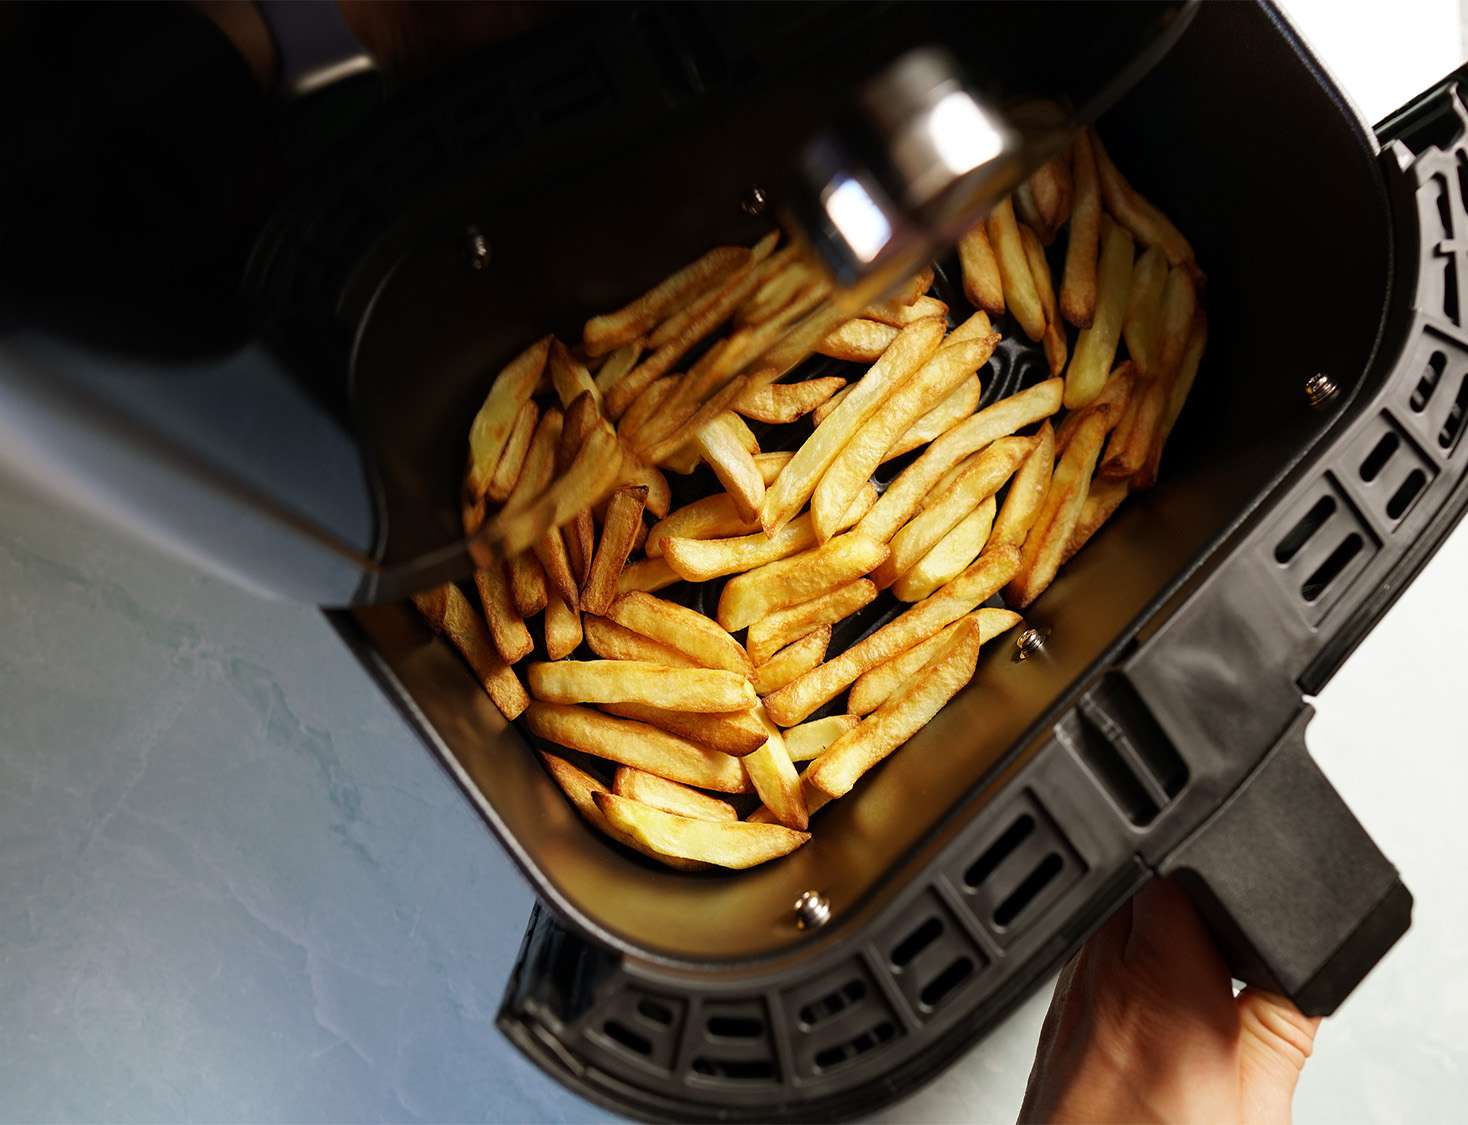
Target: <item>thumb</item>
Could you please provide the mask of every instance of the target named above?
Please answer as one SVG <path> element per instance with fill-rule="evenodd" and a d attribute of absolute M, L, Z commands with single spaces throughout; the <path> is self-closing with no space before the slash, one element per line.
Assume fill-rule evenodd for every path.
<path fill-rule="evenodd" d="M 1246 1121 L 1287 1125 L 1291 1118 L 1291 1104 L 1300 1073 L 1311 1054 L 1320 1019 L 1305 1017 L 1288 999 L 1251 986 L 1242 991 L 1236 999 L 1239 1021 L 1240 1092 Z"/>

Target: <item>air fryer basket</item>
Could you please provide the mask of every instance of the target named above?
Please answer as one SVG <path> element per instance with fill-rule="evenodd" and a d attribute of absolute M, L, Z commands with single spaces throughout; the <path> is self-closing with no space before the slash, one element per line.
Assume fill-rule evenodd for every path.
<path fill-rule="evenodd" d="M 1132 499 L 1027 615 L 1052 633 L 1040 657 L 1017 664 L 1000 645 L 982 655 L 976 681 L 907 747 L 821 816 L 812 842 L 786 860 L 740 875 L 689 876 L 661 870 L 613 847 L 580 822 L 461 665 L 402 605 L 379 606 L 337 618 L 542 895 L 501 1014 L 501 1028 L 538 1063 L 590 1098 L 639 1117 L 745 1120 L 847 1117 L 904 1094 L 939 1070 L 1055 969 L 1111 910 L 1154 873 L 1177 873 L 1189 886 L 1242 977 L 1284 991 L 1309 1012 L 1329 1013 L 1408 925 L 1411 896 L 1305 753 L 1306 695 L 1315 692 L 1440 542 L 1468 503 L 1461 432 L 1468 403 L 1468 341 L 1459 325 L 1463 262 L 1463 114 L 1450 83 L 1391 120 L 1377 145 L 1277 12 L 1265 5 L 1205 5 L 1171 54 L 1100 126 L 1120 165 L 1188 233 L 1209 276 L 1210 350 L 1154 492 Z M 813 933 L 796 929 L 790 905 L 808 887 L 829 895 L 833 921 Z M 1312 407 L 1302 388 L 1318 372 L 1337 388 L 1322 408 Z"/>

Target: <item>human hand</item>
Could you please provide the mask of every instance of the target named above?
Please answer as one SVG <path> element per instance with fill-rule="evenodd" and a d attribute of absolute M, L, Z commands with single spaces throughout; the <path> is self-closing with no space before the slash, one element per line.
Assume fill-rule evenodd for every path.
<path fill-rule="evenodd" d="M 1020 1122 L 1247 1122 L 1251 1125 L 1289 1121 L 1293 1094 L 1300 1071 L 1310 1055 L 1319 1020 L 1306 1018 L 1285 998 L 1251 987 L 1234 997 L 1230 972 L 1184 892 L 1171 881 L 1153 880 L 1112 916 L 1063 970 L 1044 1023 L 1020 1118 Z"/>

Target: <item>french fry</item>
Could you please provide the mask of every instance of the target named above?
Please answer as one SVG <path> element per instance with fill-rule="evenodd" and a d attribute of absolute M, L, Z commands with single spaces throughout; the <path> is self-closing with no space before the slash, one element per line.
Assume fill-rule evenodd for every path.
<path fill-rule="evenodd" d="M 1146 488 L 1155 483 L 1164 446 L 1182 410 L 1195 379 L 1206 343 L 1206 318 L 1200 308 L 1197 313 L 1189 335 L 1189 340 L 1177 373 L 1171 382 L 1162 424 L 1149 452 L 1147 463 L 1134 482 L 1135 487 Z"/>
<path fill-rule="evenodd" d="M 774 452 L 761 452 L 754 455 L 755 464 L 766 487 L 770 486 L 793 457 L 793 453 L 786 451 L 776 451 Z M 748 530 L 756 530 L 752 527 Z"/>
<path fill-rule="evenodd" d="M 1025 542 L 1019 568 L 1006 590 L 1006 600 L 1018 609 L 1026 608 L 1051 584 L 1058 570 L 1061 557 L 1079 518 L 1107 428 L 1108 408 L 1090 413 L 1079 426 L 1055 468 L 1042 510 Z"/>
<path fill-rule="evenodd" d="M 888 398 L 884 405 L 856 430 L 823 472 L 810 500 L 812 521 L 818 539 L 823 542 L 834 535 L 842 517 L 882 460 L 885 453 L 908 429 L 989 358 L 998 340 L 997 334 L 981 340 L 968 341 L 938 351 Z"/>
<path fill-rule="evenodd" d="M 756 325 L 767 322 L 781 311 L 812 278 L 809 268 L 799 260 L 787 259 L 786 264 L 760 284 L 737 313 L 736 320 L 741 325 Z"/>
<path fill-rule="evenodd" d="M 782 649 L 756 668 L 753 675 L 753 682 L 757 695 L 769 694 L 820 663 L 824 658 L 831 636 L 831 625 L 825 624 Z"/>
<path fill-rule="evenodd" d="M 734 632 L 747 627 L 769 614 L 812 599 L 870 573 L 888 556 L 888 547 L 853 532 L 836 537 L 819 547 L 735 576 L 726 583 L 719 597 L 717 620 L 727 631 Z"/>
<path fill-rule="evenodd" d="M 747 518 L 754 518 L 760 511 L 765 495 L 765 486 L 751 454 L 740 439 L 740 433 L 726 420 L 733 415 L 720 415 L 698 430 L 696 439 L 702 455 L 732 499 L 739 514 Z"/>
<path fill-rule="evenodd" d="M 1048 245 L 1061 225 L 1065 223 L 1070 216 L 1073 200 L 1073 191 L 1071 167 L 1068 154 L 1061 154 L 1048 161 L 1033 173 L 1028 182 L 1041 222 L 1036 234 L 1042 234 L 1044 242 Z"/>
<path fill-rule="evenodd" d="M 1020 565 L 1020 552 L 1007 545 L 990 546 L 971 566 L 936 593 L 906 611 L 853 646 L 763 699 L 770 717 L 784 728 L 804 721 L 816 709 L 833 698 L 864 673 L 906 651 L 979 606 L 1014 577 Z"/>
<path fill-rule="evenodd" d="M 554 389 L 563 408 L 568 408 L 583 393 L 590 395 L 600 409 L 602 393 L 585 366 L 557 339 L 552 339 L 548 355 L 547 366 Z"/>
<path fill-rule="evenodd" d="M 1043 234 L 1049 230 L 1036 202 L 1031 180 L 1026 180 L 1015 188 L 1012 195 L 1014 207 L 1018 220 Z"/>
<path fill-rule="evenodd" d="M 683 579 L 668 565 L 665 559 L 659 557 L 644 559 L 625 565 L 618 578 L 617 587 L 618 595 L 636 591 L 652 593 L 672 585 Z"/>
<path fill-rule="evenodd" d="M 412 601 L 434 632 L 446 636 L 468 664 L 496 707 L 508 721 L 519 717 L 530 704 L 529 698 L 512 668 L 499 657 L 484 621 L 457 585 L 450 583 L 412 596 Z"/>
<path fill-rule="evenodd" d="M 806 805 L 808 816 L 812 815 L 831 801 L 831 797 L 820 790 L 814 788 L 802 778 L 802 797 Z M 762 804 L 746 818 L 746 823 L 761 824 L 774 824 L 778 823 L 774 813 Z"/>
<path fill-rule="evenodd" d="M 594 795 L 597 805 L 612 825 L 657 852 L 735 869 L 752 867 L 787 854 L 804 844 L 810 838 L 808 833 L 790 829 L 780 824 L 737 821 L 732 823 L 714 822 L 678 816 L 638 802 L 607 793 Z"/>
<path fill-rule="evenodd" d="M 1098 249 L 1101 230 L 1101 205 L 1094 153 L 1089 130 L 1081 130 L 1075 137 L 1072 147 L 1072 163 L 1074 196 L 1067 236 L 1066 257 L 1060 296 L 1060 307 L 1065 318 L 1078 329 L 1092 326 L 1096 306 Z"/>
<path fill-rule="evenodd" d="M 512 598 L 516 609 L 522 617 L 532 616 L 545 608 L 548 600 L 548 589 L 543 568 L 537 557 L 531 551 L 523 551 L 510 557 L 507 565 Z"/>
<path fill-rule="evenodd" d="M 1005 297 L 1010 310 L 1029 338 L 1038 342 L 1044 335 L 1046 320 L 1034 278 L 1031 273 L 1011 201 L 1007 197 L 993 208 L 987 220 L 988 237 L 997 259 Z"/>
<path fill-rule="evenodd" d="M 624 448 L 623 453 L 623 467 L 619 477 L 619 484 L 625 486 L 644 486 L 647 490 L 644 502 L 644 509 L 657 520 L 668 515 L 671 504 L 671 490 L 666 477 L 657 467 L 643 460 L 636 454 Z"/>
<path fill-rule="evenodd" d="M 969 340 L 986 338 L 994 331 L 988 314 L 981 309 L 975 312 L 946 335 L 941 346 L 947 347 Z"/>
<path fill-rule="evenodd" d="M 601 616 L 605 614 L 615 596 L 619 577 L 631 550 L 638 527 L 642 525 L 642 514 L 646 492 L 645 486 L 619 488 L 614 494 L 608 507 L 600 541 L 597 546 L 588 578 L 581 592 L 580 607 L 583 611 Z"/>
<path fill-rule="evenodd" d="M 642 339 L 637 339 L 621 346 L 608 353 L 595 375 L 594 382 L 603 396 L 635 366 L 643 351 L 644 345 Z"/>
<path fill-rule="evenodd" d="M 978 623 L 980 645 L 985 644 L 1022 622 L 1021 616 L 1011 610 L 985 607 L 974 611 L 899 656 L 863 674 L 853 685 L 848 697 L 848 708 L 853 716 L 864 716 L 879 707 L 895 691 L 915 675 L 949 642 L 965 620 L 973 619 Z"/>
<path fill-rule="evenodd" d="M 992 316 L 1002 315 L 1005 311 L 1005 292 L 997 259 L 984 223 L 980 221 L 960 238 L 957 248 L 962 273 L 964 293 L 972 305 Z"/>
<path fill-rule="evenodd" d="M 615 717 L 591 708 L 538 701 L 531 703 L 524 714 L 528 728 L 539 738 L 598 757 L 699 788 L 729 793 L 747 792 L 751 789 L 737 758 L 706 749 L 648 724 Z"/>
<path fill-rule="evenodd" d="M 671 310 L 688 304 L 748 263 L 751 251 L 741 247 L 719 247 L 708 252 L 616 312 L 592 318 L 583 329 L 583 346 L 589 356 L 602 355 L 647 333 Z"/>
<path fill-rule="evenodd" d="M 511 361 L 496 377 L 470 428 L 469 439 L 470 455 L 466 486 L 471 497 L 477 499 L 485 494 L 524 403 L 529 400 L 545 366 L 551 340 L 548 336 L 537 341 Z"/>
<path fill-rule="evenodd" d="M 503 555 L 512 556 L 530 546 L 547 528 L 564 525 L 612 486 L 620 469 L 621 451 L 614 430 L 602 419 L 598 419 L 569 467 L 535 499 L 517 508 L 508 503 L 486 527 L 471 548 L 477 563 L 484 564 L 478 553 L 485 548 L 497 548 Z"/>
<path fill-rule="evenodd" d="M 856 727 L 861 721 L 860 716 L 853 714 L 839 714 L 800 724 L 784 732 L 786 747 L 792 761 L 799 762 L 813 760 L 838 738 Z"/>
<path fill-rule="evenodd" d="M 825 472 L 857 430 L 925 363 L 937 348 L 943 334 L 943 323 L 929 318 L 901 330 L 891 346 L 853 388 L 839 407 L 820 425 L 795 454 L 767 492 L 761 514 L 762 526 L 771 534 L 788 522 L 810 497 Z"/>
<path fill-rule="evenodd" d="M 868 579 L 859 579 L 813 599 L 767 615 L 750 626 L 746 639 L 746 649 L 757 666 L 771 659 L 783 648 L 811 631 L 824 625 L 833 625 L 851 615 L 875 599 L 878 588 Z"/>
<path fill-rule="evenodd" d="M 1020 547 L 1040 512 L 1053 470 L 1056 444 L 1054 431 L 1048 419 L 1037 433 L 1034 447 L 1014 475 L 1003 506 L 994 522 L 988 541 Z"/>
<path fill-rule="evenodd" d="M 1120 364 L 1113 370 L 1096 398 L 1084 410 L 1069 412 L 1055 431 L 1055 456 L 1061 455 L 1067 447 L 1076 429 L 1091 413 L 1106 409 L 1108 430 L 1113 430 L 1120 425 L 1130 407 L 1136 382 L 1134 364 L 1130 359 Z"/>
<path fill-rule="evenodd" d="M 1074 411 L 1085 406 L 1099 393 L 1113 362 L 1127 304 L 1132 274 L 1133 243 L 1130 235 L 1119 225 L 1103 219 L 1098 288 L 1095 313 L 1091 326 L 1081 331 L 1067 372 L 1064 405 Z"/>
<path fill-rule="evenodd" d="M 759 703 L 752 686 L 743 674 L 704 668 L 673 669 L 663 665 L 636 661 L 606 660 L 578 661 L 565 660 L 553 662 L 538 662 L 527 665 L 527 678 L 532 697 L 549 703 L 598 703 L 639 702 L 667 708 L 682 708 L 693 711 L 718 712 L 741 710 Z"/>
<path fill-rule="evenodd" d="M 1157 330 L 1157 375 L 1170 379 L 1177 370 L 1189 342 L 1197 308 L 1195 283 L 1192 274 L 1182 268 L 1174 268 L 1168 274 L 1162 297 Z"/>
<path fill-rule="evenodd" d="M 615 794 L 665 811 L 696 819 L 715 821 L 738 821 L 738 815 L 728 802 L 702 793 L 695 789 L 631 767 L 621 766 L 616 771 L 611 792 Z"/>
<path fill-rule="evenodd" d="M 1160 245 L 1172 266 L 1194 263 L 1194 251 L 1181 233 L 1155 206 L 1134 190 L 1113 164 L 1099 138 L 1092 131 L 1091 139 L 1095 157 L 1100 192 L 1106 208 L 1115 219 L 1145 245 Z"/>
<path fill-rule="evenodd" d="M 820 354 L 845 361 L 873 362 L 879 359 L 896 338 L 899 330 L 893 327 L 874 320 L 856 318 L 842 324 L 826 336 L 815 350 Z"/>
<path fill-rule="evenodd" d="M 911 305 L 920 299 L 932 286 L 934 279 L 934 268 L 930 265 L 912 276 L 888 295 L 887 300 L 899 305 Z"/>
<path fill-rule="evenodd" d="M 1049 267 L 1039 237 L 1027 226 L 1020 226 L 1020 233 L 1028 264 L 1046 319 L 1046 325 L 1042 342 L 1052 376 L 1061 374 L 1065 366 L 1067 355 L 1067 343 L 1064 329 L 1060 322 Z"/>
<path fill-rule="evenodd" d="M 1126 497 L 1129 490 L 1129 482 L 1125 480 L 1111 480 L 1097 479 L 1092 481 L 1078 520 L 1062 554 L 1061 561 L 1062 565 L 1076 554 L 1114 513 Z"/>
<path fill-rule="evenodd" d="M 540 562 L 550 587 L 565 601 L 574 605 L 579 601 L 579 592 L 561 530 L 553 528 L 546 532 L 531 549 Z"/>
<path fill-rule="evenodd" d="M 571 655 L 581 644 L 583 637 L 581 617 L 574 604 L 565 600 L 555 591 L 550 591 L 544 618 L 544 633 L 547 654 L 551 660 L 561 660 Z"/>
<path fill-rule="evenodd" d="M 513 602 L 504 564 L 494 562 L 489 566 L 475 571 L 474 580 L 495 647 L 503 661 L 508 664 L 515 664 L 533 651 L 533 640 L 522 616 Z"/>
<path fill-rule="evenodd" d="M 1033 448 L 1034 438 L 1008 438 L 971 458 L 949 487 L 894 535 L 890 543 L 891 553 L 873 578 L 879 588 L 883 588 L 909 572 L 925 556 L 968 514 L 993 495 L 1023 462 Z"/>
<path fill-rule="evenodd" d="M 933 296 L 921 296 L 912 302 L 904 304 L 892 301 L 877 302 L 863 310 L 862 317 L 900 328 L 927 317 L 946 318 L 949 310 L 945 303 Z"/>
<path fill-rule="evenodd" d="M 1160 304 L 1155 341 L 1155 363 L 1153 377 L 1147 382 L 1130 423 L 1114 432 L 1099 471 L 1100 476 L 1113 479 L 1130 477 L 1142 471 L 1161 432 L 1167 410 L 1171 387 L 1187 346 L 1196 312 L 1196 293 L 1192 276 L 1186 269 L 1174 268 L 1168 274 Z"/>
<path fill-rule="evenodd" d="M 1128 479 L 1143 467 L 1155 436 L 1160 428 L 1167 401 L 1169 379 L 1160 376 L 1143 382 L 1136 390 L 1128 409 L 1128 417 L 1111 433 L 1111 441 L 1097 470 L 1097 476 L 1104 479 Z"/>
<path fill-rule="evenodd" d="M 592 652 L 604 659 L 651 663 L 671 667 L 698 667 L 692 659 L 669 647 L 599 616 L 587 613 L 583 615 L 582 621 L 585 642 Z"/>
<path fill-rule="evenodd" d="M 848 385 L 814 410 L 811 415 L 813 423 L 818 426 L 836 409 L 853 388 Z"/>
<path fill-rule="evenodd" d="M 647 555 L 654 558 L 662 555 L 665 541 L 674 538 L 694 540 L 721 539 L 748 534 L 759 530 L 758 518 L 746 519 L 739 514 L 732 497 L 722 493 L 699 499 L 671 513 L 651 528 L 644 548 Z"/>
<path fill-rule="evenodd" d="M 487 485 L 486 494 L 491 500 L 501 504 L 510 496 L 520 475 L 539 416 L 539 409 L 533 401 L 527 400 L 521 407 L 505 445 L 499 462 Z"/>
<path fill-rule="evenodd" d="M 764 716 L 762 711 L 756 711 L 763 719 L 768 738 L 761 748 L 742 758 L 741 763 L 756 792 L 764 804 L 774 815 L 777 822 L 797 830 L 804 830 L 808 825 L 808 815 L 801 793 L 801 781 L 787 750 L 779 729 Z"/>
<path fill-rule="evenodd" d="M 645 390 L 631 402 L 618 421 L 618 433 L 629 447 L 635 436 L 647 425 L 649 420 L 660 412 L 677 388 L 679 375 L 666 375 L 646 386 Z"/>
<path fill-rule="evenodd" d="M 586 394 L 577 397 L 566 410 L 560 441 L 557 448 L 555 471 L 558 476 L 567 473 L 580 451 L 596 429 L 609 429 L 602 418 L 598 399 Z M 579 586 L 588 575 L 594 549 L 594 526 L 589 506 L 583 506 L 565 523 L 563 534 L 572 572 Z"/>
<path fill-rule="evenodd" d="M 753 752 L 763 746 L 768 737 L 766 729 L 754 709 L 723 713 L 702 713 L 674 710 L 643 704 L 622 702 L 601 705 L 601 709 L 617 716 L 642 722 L 669 732 L 705 748 L 740 757 Z"/>
<path fill-rule="evenodd" d="M 858 779 L 919 731 L 973 677 L 980 645 L 978 622 L 966 617 L 949 641 L 923 668 L 856 728 L 833 742 L 808 768 L 805 775 L 811 785 L 836 798 L 848 793 Z"/>
<path fill-rule="evenodd" d="M 540 756 L 549 774 L 579 814 L 599 831 L 616 841 L 674 869 L 688 871 L 705 870 L 707 865 L 694 861 L 662 855 L 612 825 L 596 805 L 593 794 L 610 792 L 599 780 L 560 757 L 542 752 Z"/>
<path fill-rule="evenodd" d="M 734 401 L 734 410 L 741 415 L 771 424 L 779 424 L 792 422 L 816 409 L 847 384 L 844 378 L 832 376 L 812 379 L 790 384 L 775 383 L 745 391 Z"/>
<path fill-rule="evenodd" d="M 964 379 L 936 406 L 911 425 L 883 456 L 884 463 L 932 441 L 977 410 L 982 396 L 982 388 L 979 378 L 976 374 Z"/>
<path fill-rule="evenodd" d="M 770 257 L 779 238 L 779 231 L 772 231 L 750 249 L 750 269 L 747 276 L 738 270 L 728 276 L 717 286 L 670 315 L 648 334 L 648 346 L 654 349 L 662 347 L 685 333 L 693 322 L 707 313 L 708 308 L 725 296 L 731 290 L 743 288 L 743 294 L 735 304 L 735 308 L 766 279 L 765 264 Z"/>
<path fill-rule="evenodd" d="M 702 667 L 723 669 L 749 677 L 753 675 L 753 666 L 742 646 L 714 622 L 695 610 L 640 592 L 619 595 L 607 613 L 610 620 L 679 651 Z"/>
<path fill-rule="evenodd" d="M 963 517 L 908 570 L 893 582 L 893 591 L 898 600 L 906 602 L 920 601 L 963 571 L 982 551 L 991 531 L 996 507 L 994 498 L 991 494 L 967 515 Z"/>
<path fill-rule="evenodd" d="M 1123 326 L 1123 334 L 1129 356 L 1140 374 L 1150 377 L 1158 371 L 1155 350 L 1160 319 L 1163 290 L 1167 280 L 1168 268 L 1165 256 L 1160 247 L 1152 246 L 1145 250 L 1134 266 Z"/>

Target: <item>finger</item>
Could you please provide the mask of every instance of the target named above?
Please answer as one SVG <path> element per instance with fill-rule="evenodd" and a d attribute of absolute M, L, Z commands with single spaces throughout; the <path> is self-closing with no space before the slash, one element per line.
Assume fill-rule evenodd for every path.
<path fill-rule="evenodd" d="M 1311 1055 L 1321 1019 L 1306 1017 L 1286 998 L 1252 986 L 1243 990 L 1236 999 L 1240 1027 L 1239 1044 L 1241 1090 L 1244 1101 L 1244 1118 L 1252 1122 L 1290 1122 L 1292 1097 L 1302 1068 Z"/>
<path fill-rule="evenodd" d="M 1133 920 L 1123 957 L 1126 964 L 1134 969 L 1143 967 L 1162 984 L 1173 986 L 1203 987 L 1212 992 L 1230 988 L 1231 975 L 1213 940 L 1184 890 L 1172 879 L 1156 879 L 1142 888 L 1133 899 Z"/>

